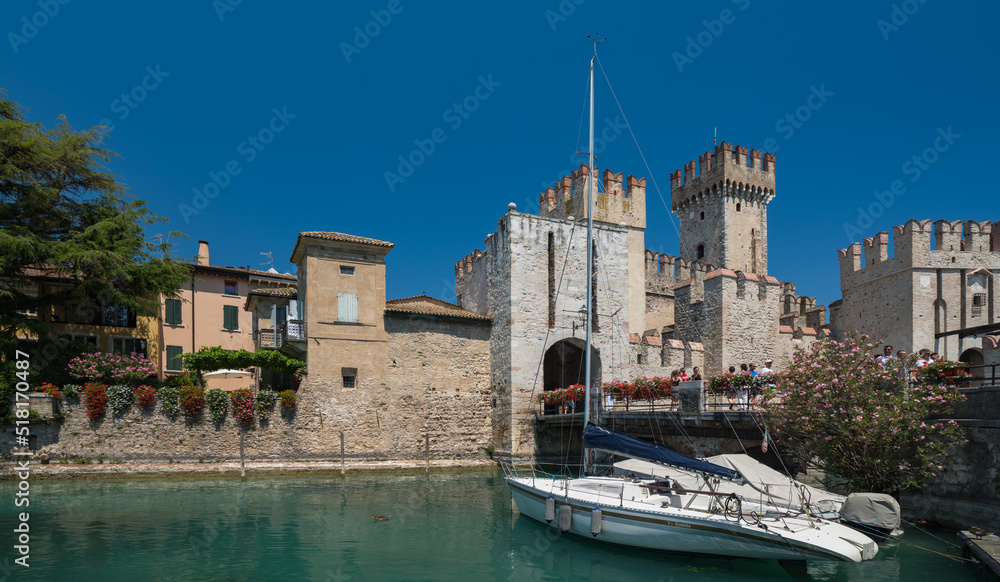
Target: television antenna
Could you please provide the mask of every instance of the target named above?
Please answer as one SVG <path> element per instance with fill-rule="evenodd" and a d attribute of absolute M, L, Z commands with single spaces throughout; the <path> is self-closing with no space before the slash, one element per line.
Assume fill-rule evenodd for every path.
<path fill-rule="evenodd" d="M 266 265 L 270 268 L 273 268 L 273 252 L 259 252 L 260 255 L 264 255 L 268 260 L 259 264 L 262 265 Z"/>

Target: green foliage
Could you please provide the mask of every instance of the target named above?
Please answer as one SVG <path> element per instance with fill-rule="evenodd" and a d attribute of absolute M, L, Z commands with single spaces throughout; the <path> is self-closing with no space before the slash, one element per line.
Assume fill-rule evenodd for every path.
<path fill-rule="evenodd" d="M 489 457 L 492 458 L 495 452 L 495 448 L 493 444 L 488 444 L 485 449 L 486 452 Z"/>
<path fill-rule="evenodd" d="M 952 385 L 963 384 L 973 377 L 967 369 L 968 364 L 961 362 L 956 362 L 945 360 L 939 360 L 939 361 L 928 364 L 917 370 L 915 376 L 916 381 L 923 384 L 932 383 Z"/>
<path fill-rule="evenodd" d="M 263 421 L 268 420 L 278 397 L 277 393 L 271 390 L 262 389 L 257 392 L 255 408 L 258 417 Z"/>
<path fill-rule="evenodd" d="M 215 423 L 221 423 L 224 419 L 228 409 L 229 395 L 224 391 L 220 389 L 210 389 L 205 392 L 205 399 L 208 405 L 209 410 Z"/>
<path fill-rule="evenodd" d="M 94 350 L 93 346 L 85 342 L 59 340 L 52 342 L 43 342 L 42 348 L 38 342 L 19 341 L 18 349 L 28 354 L 28 381 L 33 387 L 47 382 L 60 386 L 72 381 L 67 368 L 68 362 L 82 353 Z M 16 383 L 20 380 L 15 374 L 19 371 L 16 367 L 17 361 L 12 351 L 0 365 L 0 425 L 12 419 L 11 412 L 15 397 Z"/>
<path fill-rule="evenodd" d="M 225 350 L 220 346 L 202 347 L 198 352 L 183 354 L 183 367 L 188 370 L 198 370 L 203 373 L 224 369 L 241 370 L 252 367 L 265 368 L 281 372 L 295 373 L 306 364 L 302 362 L 289 357 L 275 350 L 264 350 L 256 352 L 251 352 L 243 349 L 234 351 Z"/>
<path fill-rule="evenodd" d="M 116 154 L 100 147 L 104 134 L 98 127 L 76 132 L 63 117 L 54 129 L 26 121 L 23 108 L 0 94 L 0 199 L 0 278 L 7 283 L 0 288 L 0 353 L 9 354 L 15 348 L 19 331 L 43 338 L 52 328 L 44 318 L 27 316 L 26 312 L 46 313 L 54 307 L 64 310 L 70 320 L 88 322 L 111 306 L 122 307 L 135 314 L 158 316 L 160 294 L 171 296 L 188 280 L 190 267 L 173 259 L 169 237 L 181 235 L 173 232 L 161 243 L 148 242 L 146 227 L 166 220 L 150 211 L 144 201 L 131 197 L 123 183 L 104 166 Z M 60 278 L 66 285 L 37 291 L 30 269 L 39 269 L 47 275 Z"/>
<path fill-rule="evenodd" d="M 177 376 L 171 376 L 164 381 L 163 385 L 175 388 L 179 388 L 183 386 L 195 385 L 197 381 L 194 371 L 187 371 Z"/>
<path fill-rule="evenodd" d="M 842 477 L 856 490 L 893 493 L 906 488 L 918 488 L 950 462 L 950 453 L 965 437 L 955 421 L 930 420 L 948 415 L 964 396 L 937 382 L 907 386 L 904 366 L 911 364 L 893 358 L 884 365 L 870 356 L 876 346 L 864 336 L 850 335 L 841 342 L 827 339 L 816 342 L 807 350 L 797 350 L 788 371 L 772 376 L 776 383 L 776 392 L 766 396 L 761 406 L 765 422 L 771 431 L 773 441 L 800 464 L 817 462 L 822 470 Z"/>
<path fill-rule="evenodd" d="M 176 419 L 180 411 L 179 400 L 179 388 L 167 386 L 158 390 L 157 396 L 161 404 L 161 410 L 164 415 L 171 420 Z"/>
<path fill-rule="evenodd" d="M 82 388 L 80 385 L 70 384 L 64 384 L 61 390 L 65 399 L 78 398 L 80 397 Z"/>

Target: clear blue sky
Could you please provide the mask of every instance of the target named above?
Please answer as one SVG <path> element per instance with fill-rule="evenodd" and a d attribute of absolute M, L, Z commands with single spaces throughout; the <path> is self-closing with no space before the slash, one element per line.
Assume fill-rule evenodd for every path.
<path fill-rule="evenodd" d="M 278 271 L 295 271 L 288 261 L 298 231 L 331 230 L 393 241 L 387 269 L 389 298 L 425 293 L 453 301 L 454 263 L 482 244 L 512 200 L 522 210 L 537 211 L 537 193 L 574 167 L 573 153 L 585 149 L 586 129 L 578 142 L 590 47 L 588 32 L 607 36 L 600 57 L 668 204 L 669 173 L 711 147 L 714 125 L 721 140 L 777 152 L 777 189 L 769 210 L 769 272 L 825 304 L 840 297 L 836 250 L 851 243 L 844 226 L 858 227 L 855 241 L 913 218 L 1000 220 L 994 172 L 997 156 L 997 2 L 935 0 L 765 3 L 761 0 L 626 3 L 598 0 L 468 3 L 395 1 L 270 3 L 230 0 L 164 3 L 9 0 L 3 5 L 0 83 L 10 98 L 28 107 L 30 119 L 51 127 L 64 114 L 77 129 L 108 122 L 115 126 L 105 145 L 121 155 L 111 166 L 170 226 L 190 235 L 176 247 L 181 257 L 195 256 L 199 239 L 210 240 L 212 264 L 260 267 L 262 251 L 272 251 Z M 649 181 L 646 248 L 675 254 L 679 243 L 670 215 Z M 648 177 L 632 138 L 623 133 L 605 147 L 598 166 Z M 436 135 L 440 143 L 402 182 L 387 183 L 385 172 L 398 170 L 399 160 Z M 597 92 L 599 125 L 619 114 L 602 77 Z M 858 208 L 874 204 L 882 216 L 859 224 Z M 193 190 L 205 191 L 213 173 L 223 186 L 200 201 Z M 873 193 L 890 189 L 896 179 L 898 196 L 884 205 Z M 465 101 L 475 111 L 453 109 Z"/>

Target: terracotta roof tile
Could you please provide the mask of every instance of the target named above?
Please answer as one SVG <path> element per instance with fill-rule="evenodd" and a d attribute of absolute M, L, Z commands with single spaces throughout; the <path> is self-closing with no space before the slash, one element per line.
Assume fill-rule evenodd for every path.
<path fill-rule="evenodd" d="M 658 345 L 656 346 L 662 345 L 661 337 L 656 336 L 644 336 L 643 339 L 647 345 L 653 345 Z"/>
<path fill-rule="evenodd" d="M 667 340 L 671 348 L 682 349 L 686 346 L 684 346 L 684 342 L 681 340 L 674 339 L 670 339 L 668 340 Z"/>
<path fill-rule="evenodd" d="M 780 326 L 779 327 L 779 333 L 794 333 L 794 329 L 790 326 L 786 325 L 782 325 Z"/>
<path fill-rule="evenodd" d="M 756 281 L 760 281 L 760 277 L 757 275 L 753 273 L 743 273 L 744 277 L 748 280 Z"/>
<path fill-rule="evenodd" d="M 816 332 L 817 333 L 815 329 L 810 327 L 802 327 L 800 328 L 803 334 L 808 335 L 816 335 Z"/>
<path fill-rule="evenodd" d="M 248 295 L 255 295 L 277 297 L 297 298 L 297 287 L 279 287 L 277 288 L 257 288 L 249 291 Z"/>
<path fill-rule="evenodd" d="M 703 343 L 699 342 L 689 342 L 690 347 L 694 351 L 704 351 L 704 348 Z"/>
<path fill-rule="evenodd" d="M 424 295 L 386 301 L 385 308 L 386 313 L 399 313 L 459 318 L 481 321 L 492 321 L 492 317 L 466 310 L 454 304 Z"/>
<path fill-rule="evenodd" d="M 724 269 L 717 269 L 705 275 L 704 280 L 709 280 L 720 276 L 724 276 L 733 278 L 737 278 L 737 274 L 732 270 L 722 268 Z"/>
<path fill-rule="evenodd" d="M 299 232 L 299 238 L 311 238 L 341 242 L 364 244 L 391 248 L 395 247 L 393 243 L 370 238 L 362 237 L 343 233 L 316 231 Z"/>
<path fill-rule="evenodd" d="M 688 286 L 692 284 L 694 280 L 693 278 L 690 278 L 676 283 L 674 287 L 676 289 L 683 287 Z"/>
<path fill-rule="evenodd" d="M 639 334 L 635 333 L 630 333 L 628 337 L 629 337 L 629 342 L 632 343 L 639 343 L 640 339 Z"/>
<path fill-rule="evenodd" d="M 764 279 L 766 282 L 774 284 L 780 284 L 780 281 L 776 278 L 772 276 L 765 276 Z"/>

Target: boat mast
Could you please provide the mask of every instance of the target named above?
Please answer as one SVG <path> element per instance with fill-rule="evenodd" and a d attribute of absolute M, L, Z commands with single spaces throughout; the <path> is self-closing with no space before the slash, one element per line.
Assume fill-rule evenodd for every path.
<path fill-rule="evenodd" d="M 584 429 L 590 420 L 591 390 L 591 330 L 593 317 L 592 312 L 592 296 L 594 292 L 593 271 L 593 208 L 594 168 L 594 65 L 597 55 L 596 51 L 599 41 L 595 35 L 587 35 L 594 42 L 594 54 L 590 63 L 590 95 L 588 165 L 588 184 L 587 225 L 586 312 L 585 333 L 586 337 L 585 348 L 585 374 Z M 591 451 L 584 446 L 583 475 L 589 474 L 591 466 Z"/>

